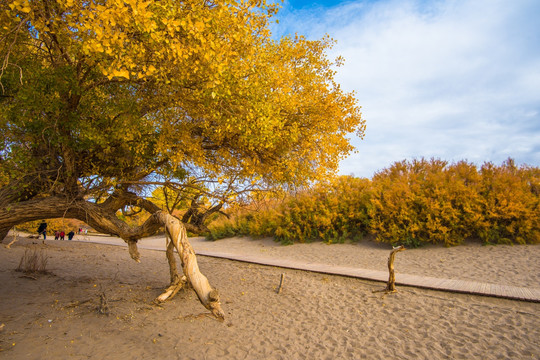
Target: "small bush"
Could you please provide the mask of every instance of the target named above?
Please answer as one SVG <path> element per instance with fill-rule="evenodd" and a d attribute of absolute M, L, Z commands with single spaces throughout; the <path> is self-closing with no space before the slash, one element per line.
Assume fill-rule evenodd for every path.
<path fill-rule="evenodd" d="M 235 236 L 243 236 L 247 235 L 251 236 L 262 237 L 268 236 L 273 237 L 277 228 L 279 223 L 278 214 L 272 207 L 279 206 L 277 200 L 263 205 L 259 204 L 241 208 L 235 208 L 228 211 L 232 214 L 228 217 L 222 216 L 208 225 L 209 231 L 206 239 L 215 240 Z"/>
<path fill-rule="evenodd" d="M 385 170 L 376 174 L 374 178 L 374 192 L 371 213 L 371 228 L 377 235 L 379 241 L 396 245 L 401 244 L 411 247 L 416 247 L 425 243 L 441 243 L 447 246 L 459 245 L 474 233 L 473 225 L 477 222 L 480 209 L 480 201 L 477 191 L 479 176 L 475 166 L 464 162 L 449 166 L 447 162 L 434 159 L 428 161 L 423 159 L 410 162 L 400 162 Z"/>
<path fill-rule="evenodd" d="M 308 242 L 316 240 L 321 240 L 327 243 L 342 243 L 349 240 L 359 240 L 369 232 L 369 221 L 368 210 L 370 206 L 371 194 L 371 181 L 367 179 L 348 176 L 341 176 L 328 183 L 322 183 L 289 199 L 281 209 L 283 215 L 275 237 L 283 243 L 300 242 Z"/>

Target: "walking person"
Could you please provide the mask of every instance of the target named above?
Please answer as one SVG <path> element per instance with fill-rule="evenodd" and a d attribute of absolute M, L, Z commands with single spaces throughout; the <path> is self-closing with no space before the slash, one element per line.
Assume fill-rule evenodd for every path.
<path fill-rule="evenodd" d="M 65 240 L 65 233 L 63 229 L 60 233 L 60 240 Z"/>
<path fill-rule="evenodd" d="M 60 232 L 57 230 L 54 232 L 55 240 L 58 240 L 60 236 Z"/>
<path fill-rule="evenodd" d="M 46 240 L 46 234 L 47 224 L 45 220 L 43 220 L 40 224 L 37 230 L 38 234 L 38 239 L 39 237 L 39 235 L 43 234 L 44 240 Z"/>
<path fill-rule="evenodd" d="M 68 234 L 68 240 L 72 240 L 75 234 L 73 230 L 71 230 Z"/>

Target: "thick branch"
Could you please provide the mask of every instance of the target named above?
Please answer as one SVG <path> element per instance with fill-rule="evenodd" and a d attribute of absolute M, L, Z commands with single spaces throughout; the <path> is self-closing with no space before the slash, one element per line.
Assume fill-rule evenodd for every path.
<path fill-rule="evenodd" d="M 7 205 L 0 207 L 0 229 L 9 228 L 22 223 L 47 218 L 74 218 L 83 221 L 91 226 L 98 231 L 108 234 L 119 236 L 127 242 L 132 241 L 136 241 L 141 238 L 149 236 L 155 233 L 160 228 L 159 219 L 154 216 L 150 217 L 142 226 L 131 227 L 116 217 L 115 211 L 112 211 L 106 207 L 84 200 L 71 200 L 61 197 L 48 197 L 46 198 L 39 198 Z"/>

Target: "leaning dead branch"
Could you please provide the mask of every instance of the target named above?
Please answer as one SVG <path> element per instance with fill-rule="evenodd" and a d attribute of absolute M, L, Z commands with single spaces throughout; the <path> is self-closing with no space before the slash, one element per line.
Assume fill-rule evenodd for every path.
<path fill-rule="evenodd" d="M 385 292 L 385 294 L 398 292 L 395 286 L 395 279 L 394 262 L 396 253 L 402 251 L 406 250 L 406 248 L 402 245 L 397 247 L 396 248 L 395 246 L 391 252 L 388 260 L 389 278 L 386 289 L 381 290 L 377 290 L 372 292 Z"/>

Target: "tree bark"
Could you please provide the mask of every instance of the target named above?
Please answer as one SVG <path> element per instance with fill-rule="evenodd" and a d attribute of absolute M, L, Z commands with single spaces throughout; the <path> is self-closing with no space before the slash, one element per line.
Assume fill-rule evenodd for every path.
<path fill-rule="evenodd" d="M 220 203 L 208 209 L 203 209 L 203 211 L 200 211 L 201 206 L 198 202 L 198 197 L 192 200 L 190 207 L 182 217 L 182 222 L 186 225 L 190 225 L 196 230 L 187 229 L 194 232 L 201 232 L 208 231 L 208 227 L 203 224 L 209 216 L 221 210 L 224 204 L 225 203 L 221 202 Z"/>

